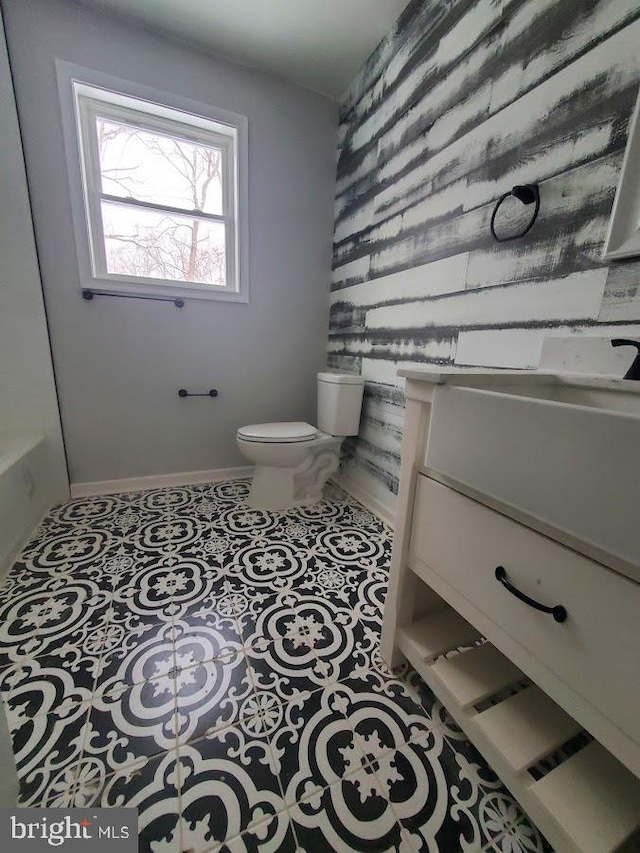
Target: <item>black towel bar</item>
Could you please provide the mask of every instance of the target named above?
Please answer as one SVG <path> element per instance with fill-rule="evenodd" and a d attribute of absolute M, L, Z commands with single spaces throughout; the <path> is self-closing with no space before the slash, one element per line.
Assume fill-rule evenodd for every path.
<path fill-rule="evenodd" d="M 85 300 L 89 301 L 93 300 L 94 296 L 102 296 L 151 301 L 172 302 L 178 308 L 184 307 L 184 300 L 180 298 L 166 296 L 149 296 L 133 294 L 129 294 L 90 289 L 82 289 L 82 295 Z"/>
<path fill-rule="evenodd" d="M 212 389 L 205 393 L 189 393 L 186 389 L 182 388 L 178 390 L 178 395 L 180 398 L 193 397 L 218 397 L 218 389 Z"/>

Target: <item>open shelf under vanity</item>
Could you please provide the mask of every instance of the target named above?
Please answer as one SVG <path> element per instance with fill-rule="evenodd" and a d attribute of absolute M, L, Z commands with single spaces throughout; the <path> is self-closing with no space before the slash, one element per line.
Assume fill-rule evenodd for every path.
<path fill-rule="evenodd" d="M 640 826 L 640 781 L 602 746 L 587 735 L 578 723 L 534 684 L 504 655 L 483 637 L 452 608 L 444 604 L 441 608 L 398 630 L 398 648 L 527 811 L 543 833 L 560 849 L 591 851 L 617 850 Z"/>

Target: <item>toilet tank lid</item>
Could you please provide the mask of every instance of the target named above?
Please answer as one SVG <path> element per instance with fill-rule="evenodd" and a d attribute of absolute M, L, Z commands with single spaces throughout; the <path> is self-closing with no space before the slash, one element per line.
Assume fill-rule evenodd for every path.
<path fill-rule="evenodd" d="M 319 372 L 317 375 L 318 380 L 324 382 L 336 384 L 364 385 L 364 378 L 358 375 L 343 373 Z"/>

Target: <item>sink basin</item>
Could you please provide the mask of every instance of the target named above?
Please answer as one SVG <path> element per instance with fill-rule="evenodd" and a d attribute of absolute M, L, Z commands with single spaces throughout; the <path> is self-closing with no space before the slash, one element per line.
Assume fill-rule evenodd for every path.
<path fill-rule="evenodd" d="M 425 465 L 432 471 L 466 488 L 471 496 L 487 496 L 499 508 L 610 567 L 640 581 L 640 390 L 637 383 L 619 380 L 559 377 L 530 383 L 493 385 L 490 389 L 437 385 Z"/>
<path fill-rule="evenodd" d="M 589 377 L 577 376 L 557 376 L 549 377 L 549 383 L 529 386 L 523 384 L 499 386 L 493 389 L 501 393 L 547 400 L 609 411 L 624 412 L 640 416 L 640 382 L 615 378 Z"/>

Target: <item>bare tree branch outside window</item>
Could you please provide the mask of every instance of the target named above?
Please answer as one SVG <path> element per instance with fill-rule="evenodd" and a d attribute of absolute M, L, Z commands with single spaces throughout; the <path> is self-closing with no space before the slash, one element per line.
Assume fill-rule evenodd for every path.
<path fill-rule="evenodd" d="M 103 199 L 101 203 L 108 273 L 218 285 L 226 285 L 225 223 L 193 217 L 194 212 L 222 214 L 222 153 L 219 149 L 97 117 L 96 122 L 102 191 L 123 200 L 119 203 Z M 184 210 L 184 215 L 135 205 L 137 201 Z"/>

